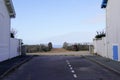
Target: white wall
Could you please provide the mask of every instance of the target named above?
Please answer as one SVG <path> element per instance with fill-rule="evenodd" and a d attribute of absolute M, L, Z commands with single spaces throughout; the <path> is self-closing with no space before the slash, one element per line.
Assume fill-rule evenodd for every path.
<path fill-rule="evenodd" d="M 11 58 L 21 55 L 21 40 L 19 39 L 11 38 L 10 41 L 10 58 Z"/>
<path fill-rule="evenodd" d="M 106 38 L 105 37 L 98 39 L 94 39 L 93 41 L 94 49 L 94 53 L 96 53 L 104 57 L 107 57 L 106 48 Z"/>
<path fill-rule="evenodd" d="M 119 54 L 120 54 L 120 0 L 108 0 L 108 4 L 106 9 L 106 13 L 107 17 L 106 16 L 107 22 L 106 27 L 106 31 L 107 45 L 107 53 L 109 54 L 109 58 L 113 59 L 113 52 L 112 48 L 114 44 L 117 44 L 119 48 Z M 117 55 L 119 56 L 119 62 L 120 60 L 120 55 Z"/>
<path fill-rule="evenodd" d="M 4 0 L 0 0 L 0 61 L 7 60 L 5 59 L 9 58 L 9 54 L 10 48 L 9 50 L 10 42 L 10 18 L 6 7 L 4 3 Z"/>

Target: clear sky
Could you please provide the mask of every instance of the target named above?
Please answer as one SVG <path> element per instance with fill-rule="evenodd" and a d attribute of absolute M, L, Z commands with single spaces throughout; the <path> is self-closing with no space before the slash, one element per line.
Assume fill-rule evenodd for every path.
<path fill-rule="evenodd" d="M 13 3 L 15 8 L 16 14 L 16 18 L 14 19 L 12 19 L 12 28 L 16 29 L 18 33 L 17 32 L 17 37 L 23 39 L 23 42 L 26 44 L 36 44 L 52 42 L 57 45 L 61 44 L 66 41 L 67 42 L 73 43 L 76 42 L 92 42 L 93 39 L 96 33 L 96 31 L 101 31 L 105 29 L 105 10 L 101 9 L 100 7 L 102 0 L 13 0 Z"/>

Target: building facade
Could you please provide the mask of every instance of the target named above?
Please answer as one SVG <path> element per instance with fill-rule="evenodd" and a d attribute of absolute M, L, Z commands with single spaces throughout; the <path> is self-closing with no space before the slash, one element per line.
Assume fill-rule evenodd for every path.
<path fill-rule="evenodd" d="M 119 32 L 120 28 L 120 9 L 119 11 L 120 7 L 120 0 L 109 0 L 107 1 L 106 12 L 106 22 L 107 20 L 106 25 L 106 33 L 107 37 L 106 35 L 107 40 L 106 38 L 107 42 L 107 52 L 109 55 L 109 57 L 115 60 L 116 60 L 120 61 L 120 53 L 119 55 L 120 51 L 120 30 Z"/>
<path fill-rule="evenodd" d="M 15 18 L 15 14 L 16 16 L 12 1 L 10 0 L 0 0 L 0 61 L 3 61 L 7 59 L 12 58 L 11 55 L 12 55 L 11 51 L 12 47 L 11 44 L 12 40 L 10 36 L 11 22 L 11 18 Z"/>
<path fill-rule="evenodd" d="M 120 7 L 120 0 L 103 0 L 101 7 L 102 8 L 106 10 L 106 39 L 104 40 L 99 40 L 100 42 L 102 41 L 106 42 L 104 44 L 105 44 L 104 47 L 105 47 L 104 52 L 104 54 L 103 52 L 102 54 L 107 55 L 105 57 L 118 61 L 120 61 L 120 53 L 119 55 L 120 51 L 120 30 L 119 32 L 120 28 L 120 9 L 119 11 Z M 97 47 L 100 45 L 104 45 L 103 44 L 95 44 L 95 45 L 99 45 Z M 94 41 L 94 43 L 98 42 L 96 41 Z M 102 55 L 101 54 L 102 53 L 99 53 L 98 54 Z M 95 49 L 96 50 L 96 46 Z"/>

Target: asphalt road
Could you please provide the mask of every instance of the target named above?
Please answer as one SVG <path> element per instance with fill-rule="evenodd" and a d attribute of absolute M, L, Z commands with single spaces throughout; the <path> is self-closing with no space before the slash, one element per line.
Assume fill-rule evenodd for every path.
<path fill-rule="evenodd" d="M 13 72 L 12 72 L 7 76 L 2 80 L 120 80 L 120 76 L 119 76 L 97 64 L 85 59 L 86 58 L 81 57 L 71 56 L 39 56 L 34 58 L 28 62 L 24 64 Z"/>

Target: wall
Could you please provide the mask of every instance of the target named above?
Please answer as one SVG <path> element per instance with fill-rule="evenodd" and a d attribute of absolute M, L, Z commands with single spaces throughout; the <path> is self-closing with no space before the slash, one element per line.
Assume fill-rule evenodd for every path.
<path fill-rule="evenodd" d="M 109 54 L 109 58 L 113 59 L 113 52 L 112 48 L 113 50 L 113 45 L 116 44 L 118 45 L 119 51 L 118 49 L 119 52 L 117 53 L 120 53 L 120 0 L 108 0 L 108 4 L 106 10 L 106 14 L 107 18 L 106 16 L 107 21 L 106 28 L 106 32 L 107 46 L 107 53 Z M 119 57 L 119 62 L 120 60 L 120 55 L 118 55 Z"/>
<path fill-rule="evenodd" d="M 11 58 L 21 55 L 21 40 L 19 39 L 11 38 L 10 41 L 10 57 L 8 58 Z"/>
<path fill-rule="evenodd" d="M 99 39 L 94 39 L 93 41 L 94 49 L 94 53 L 96 53 L 104 57 L 107 57 L 108 56 L 106 52 L 106 38 L 104 37 Z"/>
<path fill-rule="evenodd" d="M 10 18 L 6 7 L 4 3 L 4 0 L 0 0 L 0 61 L 7 60 L 5 59 L 9 58 L 9 54 L 10 48 L 9 50 L 10 44 Z"/>
<path fill-rule="evenodd" d="M 16 39 L 10 39 L 10 29 L 11 23 L 10 25 L 11 21 L 10 23 L 11 20 L 6 6 L 4 0 L 0 0 L 0 62 L 6 60 L 10 58 L 12 58 L 21 54 L 20 49 L 19 51 L 20 47 L 20 44 L 21 46 L 20 40 Z"/>

